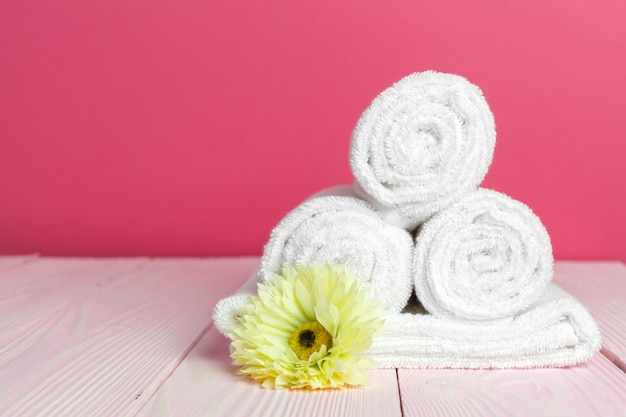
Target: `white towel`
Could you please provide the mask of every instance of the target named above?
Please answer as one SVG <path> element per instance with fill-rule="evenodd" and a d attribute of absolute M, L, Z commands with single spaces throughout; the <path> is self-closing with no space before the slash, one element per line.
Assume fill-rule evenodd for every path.
<path fill-rule="evenodd" d="M 415 222 L 410 219 L 397 210 L 390 208 L 384 206 L 367 196 L 357 183 L 350 185 L 346 185 L 346 184 L 328 188 L 317 193 L 312 197 L 325 196 L 343 196 L 357 198 L 368 202 L 385 222 L 391 225 L 410 231 L 415 230 Z"/>
<path fill-rule="evenodd" d="M 353 174 L 359 186 L 360 195 L 379 209 L 383 207 L 395 211 L 410 219 L 413 228 L 478 186 L 483 179 L 491 162 L 495 144 L 495 126 L 493 116 L 480 89 L 461 76 L 429 71 L 406 76 L 376 97 L 360 118 L 353 132 L 351 143 L 350 161 Z"/>
<path fill-rule="evenodd" d="M 261 274 L 264 281 L 268 282 L 277 273 L 287 266 L 319 263 L 340 263 L 352 270 L 358 279 L 369 284 L 372 289 L 372 293 L 384 308 L 390 312 L 400 312 L 405 305 L 412 291 L 411 271 L 413 252 L 413 241 L 411 235 L 405 230 L 386 223 L 381 217 L 367 202 L 348 196 L 326 196 L 313 197 L 295 208 L 274 228 L 264 249 L 261 264 Z"/>
<path fill-rule="evenodd" d="M 213 321 L 216 327 L 223 335 L 227 336 L 230 332 L 231 327 L 236 323 L 241 311 L 242 307 L 250 302 L 249 296 L 257 294 L 257 286 L 261 281 L 260 272 L 260 266 L 251 273 L 247 280 L 234 294 L 219 301 L 214 308 L 213 313 Z"/>
<path fill-rule="evenodd" d="M 416 236 L 414 282 L 417 297 L 428 312 L 435 316 L 466 320 L 485 320 L 506 318 L 514 315 L 531 305 L 541 297 L 553 274 L 553 257 L 549 236 L 538 217 L 524 204 L 496 191 L 479 189 L 451 206 L 439 212 L 421 226 Z"/>
<path fill-rule="evenodd" d="M 382 333 L 375 338 L 370 349 L 365 353 L 374 359 L 380 368 L 524 368 L 572 366 L 586 361 L 600 349 L 601 339 L 597 325 L 584 307 L 568 294 L 553 284 L 549 284 L 542 298 L 530 308 L 507 320 L 492 322 L 470 322 L 440 318 L 427 314 L 401 313 L 387 317 Z"/>
<path fill-rule="evenodd" d="M 434 317 L 415 305 L 410 305 L 401 313 L 388 314 L 382 332 L 374 339 L 369 350 L 363 353 L 372 358 L 380 368 L 524 368 L 572 366 L 586 361 L 600 349 L 601 339 L 597 325 L 587 311 L 580 303 L 554 284 L 549 284 L 541 299 L 532 306 L 515 316 L 500 321 L 480 322 L 463 321 Z M 222 300 L 216 305 L 213 316 L 214 322 L 218 330 L 227 337 L 243 306 L 249 302 L 249 296 L 256 293 L 256 287 L 261 279 L 255 270 L 244 285 L 233 295 Z"/>

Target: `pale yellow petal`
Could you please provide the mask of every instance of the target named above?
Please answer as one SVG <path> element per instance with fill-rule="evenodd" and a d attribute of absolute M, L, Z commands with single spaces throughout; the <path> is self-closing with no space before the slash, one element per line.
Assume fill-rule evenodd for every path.
<path fill-rule="evenodd" d="M 241 323 L 232 327 L 230 332 L 232 357 L 235 365 L 241 366 L 240 373 L 260 381 L 266 388 L 329 388 L 363 384 L 367 382 L 366 370 L 374 362 L 358 354 L 370 345 L 372 337 L 382 325 L 382 310 L 372 301 L 368 290 L 341 265 L 305 265 L 285 269 L 281 275 L 276 275 L 271 283 L 259 286 L 258 297 L 250 297 L 250 303 L 243 307 Z M 311 353 L 307 360 L 299 360 L 288 344 L 295 330 L 311 321 L 316 321 L 332 335 L 332 348 L 322 344 L 319 351 Z"/>

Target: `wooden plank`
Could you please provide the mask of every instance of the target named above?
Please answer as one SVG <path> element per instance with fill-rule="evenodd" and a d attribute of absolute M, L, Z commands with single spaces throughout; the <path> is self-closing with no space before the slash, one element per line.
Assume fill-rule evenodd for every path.
<path fill-rule="evenodd" d="M 626 372 L 626 266 L 618 262 L 590 262 L 562 261 L 555 263 L 555 273 L 554 282 L 574 296 L 586 307 L 597 322 L 600 328 L 603 340 L 603 352 Z"/>
<path fill-rule="evenodd" d="M 5 256 L 0 256 L 0 271 L 13 268 L 18 267 L 27 263 L 32 262 L 38 259 L 37 255 L 13 256 L 9 256 L 3 255 Z"/>
<path fill-rule="evenodd" d="M 540 416 L 564 415 L 573 416 L 626 416 L 626 377 L 611 361 L 602 355 L 597 355 L 587 363 L 576 367 L 560 369 L 511 370 L 398 370 L 404 416 L 430 415 L 435 416 L 483 416 L 490 415 L 523 416 L 527 415 Z M 605 345 L 612 352 L 617 352 L 622 361 L 626 346 L 625 329 L 626 317 L 626 268 L 621 263 L 607 262 L 561 262 L 555 264 L 555 282 L 582 302 L 598 322 L 602 332 Z"/>
<path fill-rule="evenodd" d="M 213 416 L 245 417 L 268 416 L 322 416 L 326 417 L 339 416 L 401 416 L 400 404 L 395 370 L 376 370 L 369 373 L 370 382 L 367 386 L 334 390 L 309 391 L 303 390 L 271 390 L 262 388 L 259 384 L 243 376 L 236 375 L 236 368 L 231 363 L 229 356 L 229 341 L 213 327 L 212 328 L 141 411 L 138 416 L 147 417 L 184 416 L 188 417 Z"/>
<path fill-rule="evenodd" d="M 398 370 L 398 374 L 404 417 L 423 416 L 532 416 L 536 417 L 549 416 L 593 416 L 614 417 L 626 415 L 626 376 L 603 355 L 596 355 L 588 363 L 576 367 L 556 369 L 510 370 Z"/>
<path fill-rule="evenodd" d="M 216 301 L 229 293 L 233 287 L 244 281 L 258 259 L 212 259 L 206 260 L 153 260 L 126 274 L 91 286 L 87 291 L 25 327 L 18 337 L 5 343 L 0 351 L 0 415 L 30 416 L 41 415 L 113 416 L 134 415 L 180 362 L 210 324 L 212 308 Z M 66 285 L 61 287 L 63 292 L 72 290 Z"/>
<path fill-rule="evenodd" d="M 93 259 L 43 258 L 33 262 L 24 264 L 17 268 L 8 268 L 0 271 L 0 345 L 6 344 L 6 338 L 12 338 L 11 333 L 35 320 L 39 320 L 47 314 L 64 305 L 89 290 L 136 268 L 147 261 L 143 259 L 119 259 L 113 260 Z"/>

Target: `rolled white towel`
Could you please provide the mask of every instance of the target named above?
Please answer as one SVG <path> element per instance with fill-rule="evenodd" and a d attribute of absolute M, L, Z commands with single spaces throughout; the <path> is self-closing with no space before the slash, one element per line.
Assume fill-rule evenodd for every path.
<path fill-rule="evenodd" d="M 386 223 L 381 217 L 367 202 L 353 197 L 327 195 L 312 198 L 295 208 L 272 231 L 269 241 L 265 246 L 261 262 L 261 274 L 264 281 L 270 281 L 275 273 L 288 266 L 319 263 L 340 263 L 353 271 L 358 279 L 371 285 L 372 293 L 387 311 L 397 313 L 404 307 L 412 291 L 412 282 L 411 273 L 413 250 L 413 241 L 411 235 L 405 230 Z"/>
<path fill-rule="evenodd" d="M 471 320 L 499 319 L 515 315 L 539 299 L 552 278 L 553 270 L 553 256 L 549 236 L 538 217 L 524 204 L 496 191 L 479 188 L 459 202 L 438 213 L 420 227 L 416 239 L 414 262 L 414 283 L 417 297 L 425 308 L 434 316 Z"/>
<path fill-rule="evenodd" d="M 350 160 L 352 172 L 359 186 L 360 195 L 375 205 L 398 211 L 412 221 L 412 227 L 417 226 L 436 212 L 446 207 L 477 187 L 483 179 L 491 162 L 495 145 L 495 126 L 493 116 L 480 89 L 461 76 L 429 71 L 409 75 L 393 85 L 376 97 L 360 118 L 353 132 L 351 143 Z"/>

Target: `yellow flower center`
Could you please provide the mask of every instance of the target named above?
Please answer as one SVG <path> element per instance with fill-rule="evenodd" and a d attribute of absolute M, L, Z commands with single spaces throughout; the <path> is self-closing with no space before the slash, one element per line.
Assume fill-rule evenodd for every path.
<path fill-rule="evenodd" d="M 327 350 L 332 347 L 332 336 L 319 322 L 314 321 L 312 322 L 306 323 L 298 327 L 291 336 L 289 342 L 289 346 L 300 360 L 308 360 L 311 355 L 312 354 L 319 351 L 322 346 L 325 345 Z"/>

